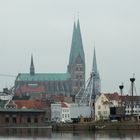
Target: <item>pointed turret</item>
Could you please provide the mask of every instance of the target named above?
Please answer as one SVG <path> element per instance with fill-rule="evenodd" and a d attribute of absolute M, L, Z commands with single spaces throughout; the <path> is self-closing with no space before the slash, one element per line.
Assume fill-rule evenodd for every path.
<path fill-rule="evenodd" d="M 34 65 L 33 60 L 33 55 L 31 55 L 31 59 L 30 70 L 30 75 L 34 75 L 35 73 Z"/>
<path fill-rule="evenodd" d="M 69 65 L 72 64 L 73 60 L 73 57 L 76 44 L 76 25 L 74 21 L 73 33 L 72 38 L 71 48 L 69 61 Z"/>
<path fill-rule="evenodd" d="M 96 56 L 96 52 L 94 47 L 94 51 L 93 60 L 92 72 L 97 73 L 98 73 L 97 67 Z"/>
<path fill-rule="evenodd" d="M 92 70 L 93 74 L 93 98 L 97 97 L 96 96 L 100 94 L 101 90 L 101 82 L 99 73 L 97 67 L 96 54 L 95 47 L 94 49 L 93 62 Z"/>
<path fill-rule="evenodd" d="M 80 24 L 79 20 L 78 18 L 77 25 L 76 35 L 77 39 L 76 37 L 77 45 L 76 51 L 77 49 L 77 54 L 75 55 L 80 55 L 80 56 L 84 64 L 85 62 L 85 56 L 83 46 L 81 33 Z"/>

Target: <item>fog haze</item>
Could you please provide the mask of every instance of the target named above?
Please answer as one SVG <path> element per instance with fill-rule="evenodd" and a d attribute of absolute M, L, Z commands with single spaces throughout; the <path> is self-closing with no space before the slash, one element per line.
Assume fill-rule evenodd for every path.
<path fill-rule="evenodd" d="M 118 85 L 123 82 L 125 87 L 124 92 L 127 94 L 130 88 L 129 78 L 135 73 L 137 94 L 140 94 L 140 67 L 139 63 L 140 57 L 140 52 L 140 1 L 138 0 L 68 0 L 7 0 L 3 1 L 1 0 L 0 3 L 0 75 L 0 90 L 4 87 L 10 87 L 14 85 L 15 77 L 10 77 L 11 74 L 15 76 L 19 73 L 29 72 L 30 60 L 31 52 L 34 57 L 35 71 L 40 73 L 43 72 L 66 72 L 69 59 L 73 27 L 74 22 L 79 17 L 84 48 L 86 61 L 86 78 L 88 78 L 91 71 L 93 54 L 94 41 L 95 43 L 98 68 L 101 77 L 102 87 L 102 92 L 112 92 L 119 91 Z M 10 76 L 1 76 L 4 74 L 8 75 Z"/>

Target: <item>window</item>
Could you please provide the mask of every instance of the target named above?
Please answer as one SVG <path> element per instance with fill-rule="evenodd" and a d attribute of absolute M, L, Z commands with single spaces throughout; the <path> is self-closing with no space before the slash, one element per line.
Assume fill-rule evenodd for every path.
<path fill-rule="evenodd" d="M 99 105 L 98 108 L 99 109 L 102 107 Z"/>
<path fill-rule="evenodd" d="M 13 117 L 13 123 L 16 123 L 16 117 Z"/>
<path fill-rule="evenodd" d="M 34 118 L 34 123 L 38 123 L 38 118 Z"/>
<path fill-rule="evenodd" d="M 9 118 L 7 116 L 5 119 L 5 123 L 9 123 Z"/>
<path fill-rule="evenodd" d="M 27 123 L 31 123 L 31 118 L 29 116 L 27 119 Z"/>

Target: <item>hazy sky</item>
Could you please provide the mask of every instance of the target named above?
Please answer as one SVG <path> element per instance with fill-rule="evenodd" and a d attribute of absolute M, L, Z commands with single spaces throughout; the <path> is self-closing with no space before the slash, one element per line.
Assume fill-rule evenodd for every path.
<path fill-rule="evenodd" d="M 0 74 L 16 75 L 23 72 L 29 72 L 30 60 L 31 53 L 33 53 L 36 72 L 66 72 L 70 51 L 72 34 L 74 19 L 76 20 L 79 12 L 79 14 L 82 36 L 86 59 L 86 74 L 88 78 L 91 71 L 91 67 L 92 63 L 94 42 L 95 40 L 98 68 L 102 82 L 102 92 L 110 92 L 119 91 L 118 86 L 124 81 L 125 93 L 129 93 L 130 85 L 129 79 L 135 72 L 137 95 L 140 91 L 140 16 L 140 0 L 0 0 Z M 15 77 L 0 76 L 0 91 L 5 86 L 9 87 L 15 84 L 14 83 Z"/>

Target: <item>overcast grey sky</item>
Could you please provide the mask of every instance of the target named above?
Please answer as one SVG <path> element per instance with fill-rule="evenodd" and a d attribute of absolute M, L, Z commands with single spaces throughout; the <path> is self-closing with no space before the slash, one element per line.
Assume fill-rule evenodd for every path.
<path fill-rule="evenodd" d="M 91 70 L 94 41 L 96 45 L 96 51 L 98 67 L 102 82 L 102 92 L 110 92 L 119 91 L 118 85 L 124 81 L 125 89 L 126 94 L 130 87 L 129 77 L 130 78 L 134 72 L 136 76 L 136 84 L 137 92 L 140 93 L 140 16 L 140 0 L 0 0 L 0 74 L 16 75 L 23 72 L 29 72 L 30 60 L 31 53 L 33 53 L 36 72 L 66 72 L 69 57 L 71 42 L 74 18 L 77 19 L 77 14 L 79 11 L 79 16 L 81 28 L 83 43 L 86 59 L 86 75 L 88 77 Z M 0 89 L 6 86 L 9 87 L 13 85 L 16 78 L 0 76 Z"/>

